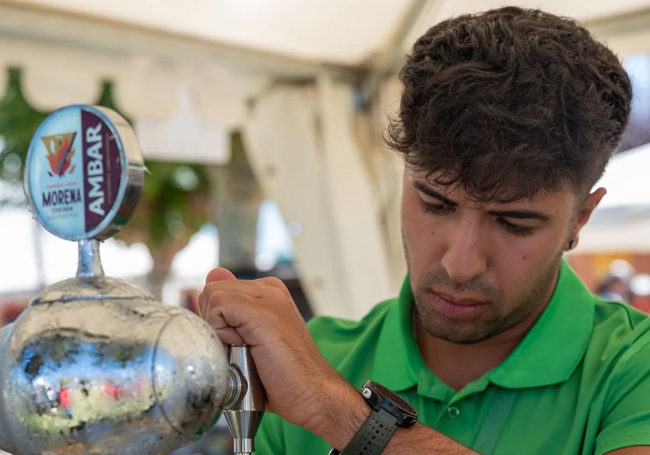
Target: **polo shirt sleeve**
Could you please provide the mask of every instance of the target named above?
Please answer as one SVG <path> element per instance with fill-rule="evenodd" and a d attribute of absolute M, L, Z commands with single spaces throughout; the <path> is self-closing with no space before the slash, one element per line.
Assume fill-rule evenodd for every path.
<path fill-rule="evenodd" d="M 602 417 L 600 430 L 597 436 L 594 455 L 602 455 L 618 449 L 633 446 L 650 446 L 650 349 L 647 336 L 644 340 L 638 340 L 621 359 L 615 367 L 605 400 Z M 643 347 L 635 348 L 642 343 Z"/>
<path fill-rule="evenodd" d="M 284 442 L 283 420 L 277 414 L 265 413 L 263 417 L 255 439 L 255 450 L 254 454 L 259 455 L 284 455 L 286 452 Z"/>

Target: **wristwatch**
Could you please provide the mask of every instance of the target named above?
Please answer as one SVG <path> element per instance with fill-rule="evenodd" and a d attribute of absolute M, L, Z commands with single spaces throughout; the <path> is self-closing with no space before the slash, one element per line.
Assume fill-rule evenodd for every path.
<path fill-rule="evenodd" d="M 359 431 L 345 449 L 341 452 L 334 448 L 330 450 L 329 455 L 379 455 L 386 446 L 398 427 L 409 428 L 416 424 L 418 415 L 417 411 L 398 395 L 380 384 L 370 380 L 363 384 L 361 392 L 366 401 L 372 408 L 372 412 Z"/>

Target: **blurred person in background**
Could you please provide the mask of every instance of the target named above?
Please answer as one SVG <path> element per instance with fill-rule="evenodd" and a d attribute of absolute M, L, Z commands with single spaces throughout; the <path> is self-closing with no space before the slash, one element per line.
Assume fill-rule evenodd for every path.
<path fill-rule="evenodd" d="M 630 282 L 630 291 L 631 295 L 630 304 L 635 308 L 645 313 L 650 314 L 650 275 L 641 273 L 633 277 Z"/>
<path fill-rule="evenodd" d="M 607 275 L 599 284 L 597 290 L 597 294 L 601 297 L 607 300 L 617 301 L 630 302 L 630 281 L 635 273 L 634 268 L 626 261 L 618 259 L 612 262 L 609 267 Z"/>
<path fill-rule="evenodd" d="M 61 381 L 59 395 L 58 400 L 61 407 L 65 412 L 66 416 L 70 419 L 72 419 L 71 408 L 71 403 L 70 390 L 68 380 L 64 378 Z"/>
<path fill-rule="evenodd" d="M 0 307 L 0 326 L 12 323 L 18 318 L 27 307 L 27 303 L 9 301 L 1 304 Z"/>
<path fill-rule="evenodd" d="M 627 281 L 620 277 L 616 276 L 607 276 L 598 284 L 597 294 L 604 299 L 614 301 L 629 302 L 629 286 Z"/>
<path fill-rule="evenodd" d="M 626 304 L 606 301 L 589 292 L 562 256 L 577 245 L 582 228 L 606 192 L 603 188 L 594 189 L 628 122 L 632 94 L 629 80 L 615 55 L 575 21 L 539 11 L 508 7 L 473 15 L 465 15 L 439 23 L 417 40 L 399 76 L 403 85 L 399 116 L 389 128 L 389 143 L 404 159 L 402 226 L 408 273 L 398 297 L 381 303 L 359 322 L 316 316 L 306 327 L 285 286 L 278 279 L 238 280 L 226 269 L 211 270 L 199 300 L 200 312 L 225 343 L 249 345 L 268 396 L 267 411 L 256 441 L 259 455 L 333 454 L 576 455 L 650 455 L 650 334 L 647 316 Z"/>

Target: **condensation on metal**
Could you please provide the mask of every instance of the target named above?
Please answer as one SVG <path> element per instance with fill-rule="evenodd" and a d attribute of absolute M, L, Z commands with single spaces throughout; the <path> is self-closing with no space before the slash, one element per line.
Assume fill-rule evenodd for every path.
<path fill-rule="evenodd" d="M 165 306 L 148 298 L 80 298 L 73 301 L 48 301 L 47 305 L 33 305 L 12 325 L 4 329 L 0 349 L 0 382 L 3 386 L 0 403 L 0 449 L 19 455 L 50 454 L 149 455 L 166 453 L 194 441 L 196 433 L 211 426 L 229 395 L 229 366 L 221 344 L 211 328 L 198 317 L 183 309 Z M 91 283 L 86 279 L 77 290 L 84 295 Z M 68 297 L 74 293 L 74 279 L 66 285 Z M 106 277 L 102 277 L 96 285 L 103 289 Z"/>
<path fill-rule="evenodd" d="M 184 309 L 161 305 L 149 292 L 125 281 L 104 276 L 99 255 L 99 239 L 110 237 L 125 223 L 135 207 L 142 184 L 142 168 L 135 136 L 123 119 L 104 109 L 101 113 L 118 125 L 129 166 L 122 182 L 127 184 L 125 192 L 104 222 L 85 237 L 79 235 L 79 265 L 76 277 L 53 284 L 32 300 L 27 310 L 13 323 L 0 329 L 0 449 L 16 455 L 162 455 L 191 442 L 210 428 L 227 402 L 233 406 L 228 412 L 234 415 L 232 430 L 239 448 L 250 453 L 264 405 L 264 393 L 247 347 L 231 347 L 232 361 L 242 376 L 233 384 L 232 371 L 222 345 L 212 328 L 196 315 Z"/>

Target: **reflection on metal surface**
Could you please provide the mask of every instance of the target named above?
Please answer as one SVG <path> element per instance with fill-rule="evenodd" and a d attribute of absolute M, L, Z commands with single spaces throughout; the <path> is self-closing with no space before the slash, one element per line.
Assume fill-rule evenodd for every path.
<path fill-rule="evenodd" d="M 79 257 L 78 264 L 77 277 L 86 277 L 103 276 L 104 272 L 99 255 L 99 241 L 95 239 L 88 240 L 82 240 L 78 242 Z"/>
<path fill-rule="evenodd" d="M 3 386 L 0 402 L 0 449 L 21 455 L 42 454 L 163 454 L 190 442 L 198 431 L 209 427 L 222 407 L 228 393 L 229 370 L 225 354 L 213 331 L 199 318 L 184 310 L 165 307 L 156 302 L 103 299 L 96 301 L 75 301 L 33 305 L 13 325 L 3 330 L 5 335 L 0 352 L 3 367 L 0 372 L 0 382 Z"/>
<path fill-rule="evenodd" d="M 32 301 L 28 309 L 12 324 L 0 330 L 0 449 L 18 455 L 161 455 L 183 446 L 211 427 L 227 402 L 234 406 L 231 426 L 242 452 L 250 452 L 264 404 L 264 392 L 246 347 L 232 348 L 233 362 L 241 375 L 234 377 L 221 344 L 213 330 L 201 319 L 186 309 L 167 307 L 155 301 L 150 293 L 128 282 L 104 276 L 100 259 L 98 239 L 108 238 L 126 223 L 138 200 L 144 175 L 136 138 L 125 120 L 108 109 L 73 105 L 55 112 L 41 126 L 30 146 L 26 179 L 30 205 L 40 223 L 57 236 L 80 241 L 77 277 L 51 285 Z M 73 173 L 76 166 L 72 161 L 78 148 L 77 163 L 82 170 Z M 81 198 L 82 187 L 92 201 Z M 79 114 L 83 131 L 77 130 Z"/>

